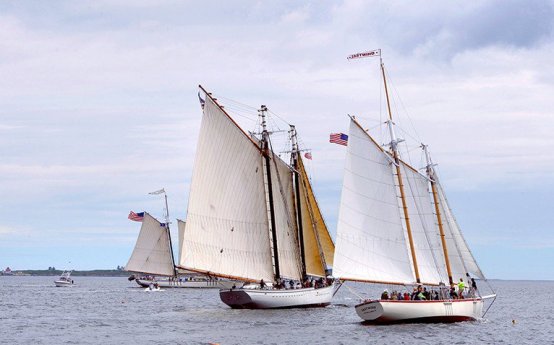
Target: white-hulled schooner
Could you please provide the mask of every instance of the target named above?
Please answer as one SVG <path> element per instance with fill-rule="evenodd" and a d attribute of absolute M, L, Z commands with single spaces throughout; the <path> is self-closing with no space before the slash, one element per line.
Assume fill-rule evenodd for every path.
<path fill-rule="evenodd" d="M 207 276 L 180 270 L 175 267 L 169 225 L 169 214 L 166 215 L 166 222 L 162 223 L 146 212 L 144 212 L 140 232 L 135 246 L 127 264 L 124 270 L 142 274 L 137 277 L 134 273 L 128 280 L 134 280 L 139 286 L 148 287 L 154 284 L 163 288 L 218 288 L 231 287 L 236 282 L 232 281 L 217 279 Z M 184 221 L 178 220 L 180 243 L 184 227 Z M 167 209 L 167 195 L 165 195 L 166 201 L 166 211 Z"/>
<path fill-rule="evenodd" d="M 264 105 L 259 112 L 262 122 L 261 138 L 246 134 L 209 93 L 200 86 L 201 92 L 206 96 L 203 102 L 203 115 L 191 184 L 183 246 L 184 250 L 179 266 L 184 269 L 244 281 L 245 285 L 239 288 L 220 290 L 220 299 L 232 308 L 285 308 L 329 305 L 334 292 L 334 282 L 326 277 L 327 265 L 332 266 L 334 246 L 316 202 L 299 153 L 294 126 L 290 126 L 293 146 L 291 154 L 292 165 L 288 165 L 273 152 L 265 120 L 267 109 Z M 291 282 L 300 283 L 308 277 L 315 278 L 322 283 L 315 287 L 289 288 Z"/>
<path fill-rule="evenodd" d="M 451 298 L 450 287 L 461 279 L 476 278 L 485 279 L 462 235 L 448 204 L 443 190 L 439 183 L 425 146 L 427 161 L 426 175 L 422 175 L 415 169 L 400 159 L 398 144 L 400 140 L 396 138 L 383 64 L 381 59 L 381 66 L 389 118 L 387 122 L 390 138 L 389 147 L 382 148 L 355 119 L 351 116 L 344 176 L 337 229 L 337 243 L 334 260 L 334 276 L 341 280 L 406 286 L 411 288 L 421 285 L 442 292 L 435 297 L 419 300 L 390 299 L 386 298 L 365 301 L 355 307 L 357 314 L 366 321 L 377 323 L 412 322 L 448 322 L 479 319 L 482 315 L 484 300 L 495 296 L 482 296 L 473 290 L 462 299 Z M 379 50 L 365 56 L 380 56 Z M 360 53 L 352 57 L 360 57 Z"/>

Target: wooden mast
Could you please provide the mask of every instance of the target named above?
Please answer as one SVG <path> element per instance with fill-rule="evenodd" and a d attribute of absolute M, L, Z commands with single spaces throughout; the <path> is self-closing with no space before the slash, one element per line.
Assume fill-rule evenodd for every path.
<path fill-rule="evenodd" d="M 280 272 L 278 252 L 277 237 L 274 206 L 271 173 L 271 163 L 269 143 L 269 133 L 266 127 L 265 113 L 267 109 L 266 105 L 261 105 L 261 109 L 259 110 L 262 121 L 262 153 L 264 157 L 266 169 L 267 181 L 268 186 L 267 187 L 269 203 L 270 222 L 272 238 L 272 244 L 275 272 L 275 280 L 280 280 Z"/>
<path fill-rule="evenodd" d="M 413 239 L 407 206 L 402 179 L 400 165 L 400 161 L 397 147 L 398 141 L 396 138 L 393 127 L 392 115 L 388 91 L 385 74 L 384 65 L 381 57 L 380 63 L 386 96 L 389 119 L 388 124 L 391 137 L 391 147 L 395 163 L 396 171 L 401 197 L 402 205 L 406 226 L 413 264 L 417 283 L 421 283 L 417 261 Z"/>
<path fill-rule="evenodd" d="M 428 152 L 427 145 L 421 145 L 425 153 L 426 158 L 427 162 L 427 174 L 430 180 L 434 203 L 438 224 L 442 247 L 449 281 L 450 286 L 453 286 L 453 281 L 450 263 L 446 241 L 444 231 L 437 193 L 435 175 L 432 163 Z"/>
<path fill-rule="evenodd" d="M 169 211 L 168 206 L 167 195 L 165 191 L 165 189 L 162 189 L 164 194 L 166 207 L 166 221 L 165 225 L 167 232 L 172 260 L 173 265 L 174 277 L 177 278 L 177 269 L 175 263 L 174 255 L 172 246 L 172 242 L 171 237 L 169 225 Z"/>
<path fill-rule="evenodd" d="M 300 187 L 299 170 L 298 158 L 299 153 L 296 130 L 294 125 L 290 125 L 291 131 L 292 151 L 292 155 L 293 161 L 295 190 L 296 202 L 296 209 L 298 229 L 298 235 L 300 247 L 302 279 L 301 278 L 302 283 L 306 277 L 306 268 L 305 249 L 303 229 L 303 223 L 301 202 Z"/>

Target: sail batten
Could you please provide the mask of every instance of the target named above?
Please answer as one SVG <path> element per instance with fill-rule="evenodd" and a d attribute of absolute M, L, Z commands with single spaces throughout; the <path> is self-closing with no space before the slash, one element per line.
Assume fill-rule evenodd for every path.
<path fill-rule="evenodd" d="M 124 270 L 157 275 L 174 276 L 174 264 L 171 253 L 169 240 L 168 229 L 146 212 L 144 212 L 141 228 L 135 247 L 127 264 Z"/>

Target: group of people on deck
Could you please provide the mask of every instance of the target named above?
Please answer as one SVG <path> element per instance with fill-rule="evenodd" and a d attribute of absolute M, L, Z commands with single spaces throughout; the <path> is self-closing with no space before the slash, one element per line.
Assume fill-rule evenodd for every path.
<path fill-rule="evenodd" d="M 474 278 L 472 278 L 467 282 L 470 283 L 469 289 L 461 277 L 460 280 L 457 284 L 453 284 L 449 290 L 444 287 L 441 287 L 437 290 L 434 289 L 430 291 L 421 285 L 414 287 L 412 293 L 393 291 L 390 295 L 386 288 L 381 295 L 381 300 L 434 300 L 455 299 L 472 298 L 476 296 L 477 288 Z"/>
<path fill-rule="evenodd" d="M 317 279 L 306 277 L 303 282 L 296 281 L 292 280 L 286 281 L 285 279 L 281 279 L 274 283 L 273 286 L 274 289 L 293 289 L 308 288 L 312 287 L 316 289 L 326 287 L 332 284 L 333 280 L 332 278 L 325 278 L 321 277 Z M 259 285 L 261 289 L 267 289 L 268 285 L 261 278 Z"/>

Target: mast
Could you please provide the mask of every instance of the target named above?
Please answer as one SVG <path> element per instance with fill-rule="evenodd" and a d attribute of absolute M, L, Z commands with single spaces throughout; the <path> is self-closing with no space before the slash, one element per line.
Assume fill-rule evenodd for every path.
<path fill-rule="evenodd" d="M 272 237 L 271 241 L 273 253 L 275 272 L 275 278 L 276 280 L 280 279 L 280 273 L 278 252 L 277 235 L 275 219 L 275 214 L 271 175 L 271 165 L 269 142 L 269 132 L 267 131 L 266 120 L 266 114 L 267 108 L 265 105 L 261 105 L 259 112 L 261 117 L 262 129 L 262 155 L 263 153 L 266 168 L 267 182 L 267 189 L 269 206 L 271 233 Z"/>
<path fill-rule="evenodd" d="M 169 213 L 167 195 L 165 191 L 165 189 L 162 189 L 164 194 L 166 210 L 165 221 L 165 225 L 169 242 L 170 251 L 172 259 L 173 264 L 174 276 L 177 277 L 177 270 L 175 266 L 175 262 L 173 250 L 171 237 L 169 225 Z"/>
<path fill-rule="evenodd" d="M 302 282 L 306 276 L 306 265 L 305 250 L 303 228 L 301 205 L 300 185 L 298 157 L 299 153 L 297 138 L 297 133 L 294 125 L 290 125 L 291 130 L 290 131 L 291 135 L 292 147 L 292 154 L 294 173 L 294 178 L 296 201 L 296 208 L 299 239 L 301 259 Z"/>
<path fill-rule="evenodd" d="M 413 239 L 409 217 L 407 205 L 405 196 L 404 187 L 402 180 L 399 155 L 397 146 L 400 141 L 396 137 L 394 130 L 389 96 L 385 74 L 384 66 L 381 56 L 380 58 L 380 63 L 386 96 L 389 119 L 387 122 L 389 128 L 391 139 L 391 143 L 390 143 L 395 163 L 396 171 L 401 197 L 402 205 L 406 226 L 412 259 L 417 283 L 421 283 Z"/>
<path fill-rule="evenodd" d="M 427 145 L 422 144 L 422 147 L 425 153 L 427 164 L 427 174 L 430 180 L 432 190 L 433 198 L 438 224 L 442 247 L 449 281 L 449 285 L 453 285 L 453 280 L 450 262 L 445 236 L 440 209 L 436 186 L 435 174 L 433 168 L 434 164 L 432 162 L 429 154 Z"/>

